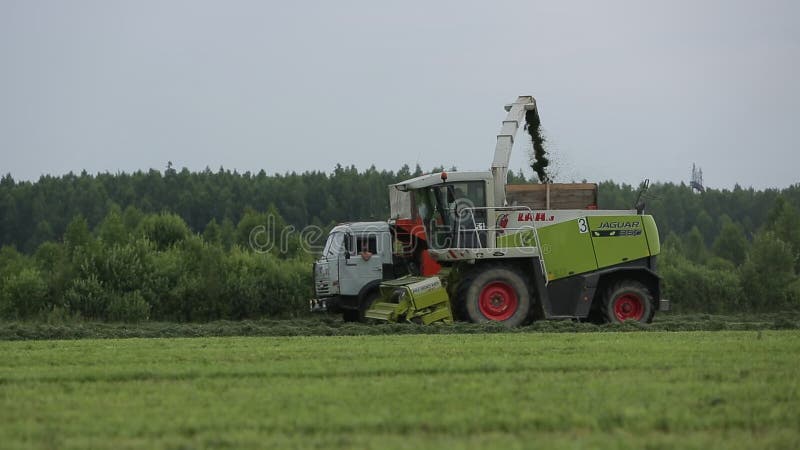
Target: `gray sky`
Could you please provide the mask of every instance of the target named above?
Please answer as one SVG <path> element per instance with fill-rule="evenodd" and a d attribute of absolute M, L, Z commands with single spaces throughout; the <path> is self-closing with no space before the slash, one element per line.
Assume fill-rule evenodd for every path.
<path fill-rule="evenodd" d="M 485 170 L 489 167 L 505 104 L 521 93 L 536 96 L 559 181 L 612 179 L 633 184 L 646 177 L 662 181 L 688 180 L 693 161 L 703 168 L 707 186 L 786 186 L 798 182 L 798 105 L 800 101 L 800 1 L 545 1 L 493 2 L 376 1 L 294 2 L 242 1 L 62 1 L 0 0 L 0 171 L 24 179 L 85 169 L 91 172 L 163 168 L 168 160 L 196 171 L 205 167 L 274 172 L 332 169 L 336 163 L 397 170 L 403 163 Z M 529 176 L 527 139 L 512 155 L 512 169 L 524 168 Z"/>

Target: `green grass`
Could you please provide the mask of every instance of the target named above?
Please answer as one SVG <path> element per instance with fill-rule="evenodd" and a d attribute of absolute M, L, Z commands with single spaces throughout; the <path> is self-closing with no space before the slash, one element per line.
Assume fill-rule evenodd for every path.
<path fill-rule="evenodd" d="M 258 337 L 0 342 L 0 447 L 7 448 L 444 448 L 800 448 L 800 331 L 760 331 L 608 333 L 515 333 L 309 337 Z"/>

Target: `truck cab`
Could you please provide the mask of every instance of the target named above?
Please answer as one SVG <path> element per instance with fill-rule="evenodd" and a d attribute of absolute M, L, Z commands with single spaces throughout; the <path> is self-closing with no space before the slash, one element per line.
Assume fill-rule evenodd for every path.
<path fill-rule="evenodd" d="M 347 321 L 357 321 L 363 313 L 362 306 L 372 295 L 377 296 L 377 287 L 382 280 L 394 278 L 393 249 L 393 242 L 389 224 L 385 222 L 352 222 L 338 225 L 332 229 L 320 256 L 314 263 L 313 274 L 315 296 L 310 303 L 312 311 L 324 311 L 341 312 Z"/>

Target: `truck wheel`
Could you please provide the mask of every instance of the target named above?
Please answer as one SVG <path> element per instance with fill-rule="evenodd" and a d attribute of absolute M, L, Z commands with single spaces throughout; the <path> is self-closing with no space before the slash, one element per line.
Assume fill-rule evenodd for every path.
<path fill-rule="evenodd" d="M 491 267 L 470 276 L 466 276 L 462 282 L 465 290 L 462 298 L 467 317 L 471 322 L 480 323 L 492 321 L 500 322 L 510 327 L 522 325 L 529 317 L 531 301 L 529 289 L 525 277 L 515 270 L 509 267 Z"/>
<path fill-rule="evenodd" d="M 346 322 L 355 322 L 359 321 L 360 316 L 358 310 L 342 309 L 343 321 Z"/>
<path fill-rule="evenodd" d="M 361 322 L 367 322 L 367 318 L 365 316 L 366 311 L 370 309 L 375 302 L 379 299 L 380 293 L 378 289 L 373 289 L 366 294 L 363 298 L 359 306 L 358 315 L 358 320 Z"/>
<path fill-rule="evenodd" d="M 626 320 L 633 320 L 648 324 L 652 319 L 653 315 L 652 296 L 645 285 L 637 281 L 629 280 L 625 280 L 612 285 L 607 292 L 603 304 L 603 311 L 606 321 L 613 323 L 620 323 Z"/>

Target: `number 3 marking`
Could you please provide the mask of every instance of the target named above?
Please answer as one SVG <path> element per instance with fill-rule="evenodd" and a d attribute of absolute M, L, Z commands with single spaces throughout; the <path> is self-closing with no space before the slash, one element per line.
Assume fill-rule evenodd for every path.
<path fill-rule="evenodd" d="M 582 233 L 587 233 L 588 231 L 588 227 L 587 223 L 586 218 L 579 218 L 578 220 L 578 224 L 579 232 Z"/>

